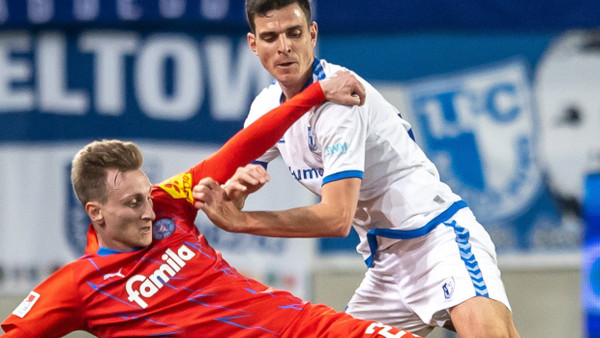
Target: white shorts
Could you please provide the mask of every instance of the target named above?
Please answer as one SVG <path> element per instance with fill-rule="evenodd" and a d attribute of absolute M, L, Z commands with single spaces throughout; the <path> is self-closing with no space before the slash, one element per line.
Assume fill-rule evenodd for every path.
<path fill-rule="evenodd" d="M 369 320 L 375 320 L 413 332 L 432 330 L 434 326 L 442 326 L 450 319 L 449 312 L 450 308 L 478 295 L 485 296 L 501 302 L 511 310 L 500 275 L 494 246 L 489 235 L 467 207 L 460 210 L 447 221 L 439 225 L 427 234 L 413 239 L 399 240 L 389 247 L 378 253 L 373 266 L 366 272 L 365 277 L 349 303 L 346 312 L 358 318 Z"/>

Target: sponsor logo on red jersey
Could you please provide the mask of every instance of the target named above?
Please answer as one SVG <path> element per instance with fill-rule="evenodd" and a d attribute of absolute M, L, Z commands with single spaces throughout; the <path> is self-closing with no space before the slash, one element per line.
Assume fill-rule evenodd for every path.
<path fill-rule="evenodd" d="M 175 251 L 168 248 L 161 257 L 165 263 L 161 264 L 157 269 L 148 276 L 140 275 L 135 275 L 129 278 L 126 283 L 126 289 L 129 301 L 134 302 L 144 309 L 148 307 L 147 301 L 143 300 L 153 296 L 172 278 L 187 264 L 185 263 L 194 257 L 197 254 L 184 244 Z"/>

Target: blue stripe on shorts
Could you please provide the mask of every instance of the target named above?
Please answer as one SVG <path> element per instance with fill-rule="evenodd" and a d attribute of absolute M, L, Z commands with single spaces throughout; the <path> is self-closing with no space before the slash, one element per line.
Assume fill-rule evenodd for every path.
<path fill-rule="evenodd" d="M 477 296 L 482 296 L 489 297 L 488 290 L 477 261 L 471 249 L 471 245 L 469 241 L 469 231 L 457 224 L 455 220 L 444 222 L 447 227 L 453 228 L 456 235 L 456 242 L 457 242 L 461 258 L 463 261 L 473 284 Z"/>

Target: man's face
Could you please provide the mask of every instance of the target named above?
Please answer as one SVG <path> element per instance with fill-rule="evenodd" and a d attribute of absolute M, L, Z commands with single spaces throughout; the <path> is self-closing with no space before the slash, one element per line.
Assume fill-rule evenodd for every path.
<path fill-rule="evenodd" d="M 297 4 L 292 4 L 280 9 L 269 11 L 265 17 L 259 16 L 254 17 L 255 27 L 255 34 L 248 33 L 248 42 L 252 50 L 259 58 L 264 68 L 280 82 L 286 94 L 295 94 L 300 91 L 312 72 L 312 63 L 314 59 L 314 48 L 316 44 L 317 26 L 314 22 L 309 26 L 303 12 Z"/>
<path fill-rule="evenodd" d="M 151 184 L 143 171 L 139 170 L 120 172 L 115 169 L 107 169 L 107 187 L 108 195 L 106 203 L 102 204 L 98 203 L 98 207 L 104 224 L 98 232 L 99 243 L 103 247 L 123 251 L 128 251 L 133 249 L 150 245 L 152 241 L 152 222 L 155 218 L 151 196 Z"/>

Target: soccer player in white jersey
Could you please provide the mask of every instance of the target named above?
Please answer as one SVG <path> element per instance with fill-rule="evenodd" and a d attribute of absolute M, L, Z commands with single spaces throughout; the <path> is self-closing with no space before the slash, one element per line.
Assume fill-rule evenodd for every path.
<path fill-rule="evenodd" d="M 494 245 L 484 228 L 478 223 L 465 202 L 440 180 L 437 170 L 413 140 L 409 123 L 370 85 L 361 78 L 366 90 L 366 103 L 362 106 L 349 107 L 328 103 L 315 108 L 295 123 L 278 143 L 257 161 L 266 163 L 280 155 L 288 166 L 293 177 L 310 190 L 321 196 L 321 201 L 314 205 L 279 211 L 242 212 L 243 199 L 266 183 L 268 175 L 262 166 L 256 165 L 240 169 L 232 179 L 236 184 L 220 186 L 210 179 L 203 180 L 194 189 L 194 197 L 205 202 L 201 208 L 216 225 L 228 231 L 280 237 L 345 237 L 353 224 L 361 240 L 357 248 L 369 268 L 363 281 L 348 304 L 347 312 L 359 318 L 376 320 L 426 335 L 437 325 L 456 330 L 461 337 L 518 337 L 498 267 Z M 263 65 L 278 80 L 261 92 L 252 104 L 247 124 L 293 96 L 310 83 L 329 76 L 342 68 L 315 57 L 314 50 L 317 37 L 317 24 L 311 21 L 311 10 L 307 0 L 246 0 L 246 6 L 249 25 L 248 43 Z M 241 184 L 246 186 L 244 190 L 235 189 Z"/>

